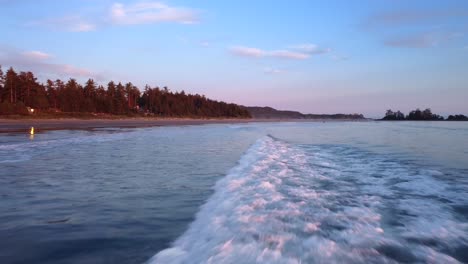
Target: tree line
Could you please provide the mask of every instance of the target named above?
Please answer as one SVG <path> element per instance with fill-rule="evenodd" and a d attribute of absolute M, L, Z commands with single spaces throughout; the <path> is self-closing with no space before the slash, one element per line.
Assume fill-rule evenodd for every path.
<path fill-rule="evenodd" d="M 468 117 L 461 115 L 450 115 L 447 119 L 437 114 L 433 114 L 430 108 L 424 109 L 426 110 L 422 110 L 418 109 L 411 111 L 406 116 L 399 110 L 395 112 L 390 109 L 386 111 L 385 116 L 382 120 L 400 120 L 423 121 L 445 121 L 443 120 L 452 121 L 468 121 Z"/>
<path fill-rule="evenodd" d="M 73 78 L 65 82 L 59 79 L 55 80 L 48 80 L 44 83 L 40 83 L 31 71 L 18 73 L 11 67 L 4 73 L 0 65 L 0 114 L 8 115 L 17 114 L 28 114 L 28 107 L 40 112 L 83 113 L 100 113 L 116 115 L 151 115 L 165 117 L 196 117 L 251 118 L 250 114 L 244 107 L 234 104 L 208 99 L 204 95 L 194 94 L 187 94 L 183 91 L 179 92 L 172 92 L 166 87 L 162 88 L 146 86 L 143 91 L 130 82 L 124 84 L 111 81 L 105 87 L 96 83 L 93 79 L 89 79 L 84 85 L 80 84 Z"/>

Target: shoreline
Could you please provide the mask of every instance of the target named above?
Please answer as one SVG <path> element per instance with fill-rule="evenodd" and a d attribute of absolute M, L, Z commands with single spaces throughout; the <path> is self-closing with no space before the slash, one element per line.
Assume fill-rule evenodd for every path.
<path fill-rule="evenodd" d="M 61 119 L 0 119 L 0 133 L 11 133 L 28 132 L 33 126 L 37 132 L 55 130 L 87 130 L 103 128 L 137 128 L 144 127 L 167 126 L 180 126 L 195 125 L 218 124 L 230 124 L 251 123 L 286 122 L 327 122 L 350 121 L 367 121 L 365 120 L 341 120 L 319 119 L 201 119 L 179 118 L 163 118 L 159 119 L 149 118 L 134 118 L 112 119 L 75 119 L 71 118 Z"/>
<path fill-rule="evenodd" d="M 196 125 L 211 124 L 234 123 L 242 123 L 251 121 L 252 120 L 232 119 L 194 119 L 172 118 L 162 119 L 140 118 L 105 119 L 89 119 L 62 118 L 58 119 L 20 119 L 16 120 L 12 119 L 0 119 L 0 133 L 11 133 L 28 132 L 32 126 L 34 127 L 36 132 L 55 130 L 88 130 L 104 128 L 137 128 L 161 126 L 173 126 Z"/>

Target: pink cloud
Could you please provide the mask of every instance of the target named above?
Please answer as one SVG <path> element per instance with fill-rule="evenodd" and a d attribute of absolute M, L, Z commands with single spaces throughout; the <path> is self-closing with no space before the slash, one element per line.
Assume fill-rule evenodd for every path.
<path fill-rule="evenodd" d="M 32 71 L 36 73 L 40 73 L 48 75 L 55 75 L 66 78 L 74 77 L 85 78 L 93 78 L 97 80 L 101 80 L 104 79 L 103 75 L 94 73 L 87 69 L 68 64 L 57 63 L 52 59 L 53 55 L 40 51 L 20 51 L 14 48 L 4 46 L 0 46 L 0 60 L 3 66 L 10 66 L 20 70 Z"/>
<path fill-rule="evenodd" d="M 322 54 L 331 52 L 331 49 L 329 48 L 323 48 L 315 44 L 312 44 L 308 43 L 306 44 L 302 44 L 291 46 L 291 50 L 292 49 L 309 54 Z"/>
<path fill-rule="evenodd" d="M 261 58 L 268 57 L 284 59 L 301 60 L 307 59 L 311 56 L 305 53 L 287 50 L 278 50 L 268 51 L 256 48 L 250 47 L 240 46 L 236 46 L 229 49 L 231 53 L 238 56 L 254 58 Z"/>
<path fill-rule="evenodd" d="M 40 51 L 25 51 L 27 52 L 23 52 L 22 55 L 27 58 L 29 58 L 33 60 L 44 60 L 48 59 L 52 57 L 51 55 Z"/>
<path fill-rule="evenodd" d="M 435 47 L 441 44 L 455 39 L 465 35 L 460 33 L 438 32 L 430 32 L 428 33 L 421 33 L 411 34 L 403 36 L 400 36 L 389 38 L 383 42 L 385 45 L 393 47 L 418 48 L 424 48 Z"/>
<path fill-rule="evenodd" d="M 468 11 L 464 10 L 404 10 L 400 11 L 394 11 L 377 14 L 368 18 L 364 25 L 369 26 L 394 25 L 401 24 L 416 23 L 436 21 L 450 19 L 456 19 L 462 17 L 468 17 Z"/>
<path fill-rule="evenodd" d="M 65 16 L 58 18 L 50 19 L 46 19 L 32 22 L 30 25 L 36 25 L 55 30 L 75 32 L 84 32 L 95 31 L 97 28 L 97 24 L 89 21 L 79 16 Z"/>
<path fill-rule="evenodd" d="M 232 53 L 235 55 L 247 57 L 253 57 L 257 58 L 264 57 L 266 52 L 260 49 L 248 47 L 240 46 L 236 46 L 231 48 L 230 49 L 231 53 Z"/>
<path fill-rule="evenodd" d="M 153 23 L 170 22 L 185 24 L 190 24 L 197 23 L 199 19 L 197 12 L 193 9 L 182 7 L 173 7 L 160 2 L 141 2 L 131 5 L 127 5 L 120 3 L 114 3 L 110 10 L 110 16 L 113 24 L 135 25 L 138 24 L 149 24 Z"/>

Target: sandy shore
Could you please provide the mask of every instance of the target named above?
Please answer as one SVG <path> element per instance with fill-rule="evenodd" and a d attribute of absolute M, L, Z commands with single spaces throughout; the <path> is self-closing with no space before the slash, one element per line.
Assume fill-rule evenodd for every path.
<path fill-rule="evenodd" d="M 264 122 L 324 122 L 355 121 L 357 120 L 333 120 L 311 119 L 174 119 L 170 118 L 164 119 L 140 118 L 129 118 L 127 119 L 16 119 L 0 119 L 0 133 L 28 132 L 32 126 L 38 132 L 48 130 L 84 130 L 102 128 L 133 128 L 142 127 L 165 126 L 203 125 L 204 124 L 232 124 L 241 123 Z"/>
<path fill-rule="evenodd" d="M 136 118 L 127 119 L 92 119 L 88 120 L 78 119 L 23 119 L 19 120 L 7 119 L 0 119 L 0 133 L 19 132 L 24 132 L 29 131 L 31 127 L 34 127 L 36 131 L 53 130 L 85 129 L 108 128 L 132 128 L 141 127 L 164 126 L 196 125 L 209 124 L 236 123 L 242 123 L 260 121 L 252 119 L 158 119 Z"/>
<path fill-rule="evenodd" d="M 0 119 L 0 133 L 28 132 L 33 126 L 36 132 L 48 130 L 82 130 L 102 128 L 133 128 L 142 127 L 165 126 L 203 125 L 206 124 L 232 124 L 241 123 L 264 122 L 303 122 L 324 121 L 322 120 L 311 120 L 279 119 L 181 119 L 171 118 L 163 119 L 141 118 L 129 118 L 127 119 L 45 119 Z"/>

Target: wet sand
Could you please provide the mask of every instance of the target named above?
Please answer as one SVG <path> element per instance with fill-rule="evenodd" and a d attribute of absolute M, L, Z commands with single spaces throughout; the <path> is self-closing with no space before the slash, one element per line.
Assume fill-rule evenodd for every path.
<path fill-rule="evenodd" d="M 91 119 L 87 120 L 79 119 L 21 119 L 17 120 L 11 119 L 0 119 L 0 133 L 23 132 L 29 131 L 31 127 L 34 127 L 35 131 L 54 130 L 95 129 L 100 128 L 133 128 L 142 127 L 165 126 L 173 126 L 194 125 L 211 124 L 234 123 L 261 122 L 260 120 L 252 119 L 160 119 L 138 118 L 130 118 L 128 119 Z"/>
<path fill-rule="evenodd" d="M 265 122 L 318 122 L 363 121 L 367 120 L 351 120 L 341 119 L 337 120 L 329 119 L 188 119 L 166 118 L 162 119 L 148 118 L 136 118 L 114 119 L 27 119 L 0 119 L 0 133 L 28 132 L 33 126 L 36 132 L 51 130 L 86 130 L 104 128 L 135 128 L 142 127 L 165 126 L 178 126 L 193 125 L 216 124 L 235 124 L 242 123 Z"/>

